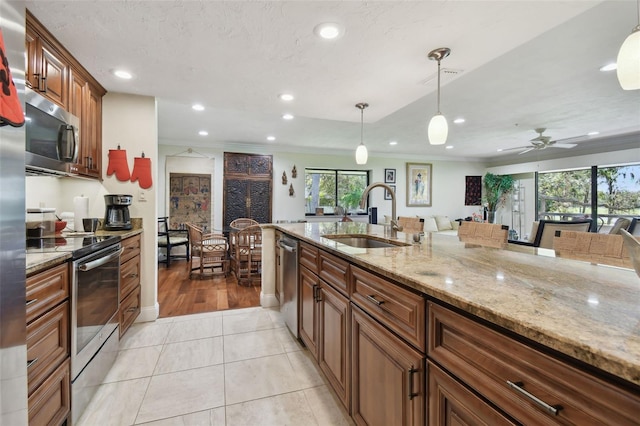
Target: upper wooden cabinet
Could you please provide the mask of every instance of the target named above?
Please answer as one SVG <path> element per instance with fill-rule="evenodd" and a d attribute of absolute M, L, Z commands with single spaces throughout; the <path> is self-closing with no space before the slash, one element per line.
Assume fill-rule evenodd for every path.
<path fill-rule="evenodd" d="M 78 163 L 74 170 L 81 175 L 101 179 L 102 149 L 102 98 L 106 91 L 27 9 L 26 18 L 26 85 L 71 113 L 80 119 Z"/>

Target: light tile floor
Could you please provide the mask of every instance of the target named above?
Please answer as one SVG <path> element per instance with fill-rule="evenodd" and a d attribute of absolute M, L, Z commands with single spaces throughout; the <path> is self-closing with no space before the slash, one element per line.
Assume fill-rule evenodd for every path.
<path fill-rule="evenodd" d="M 140 424 L 163 426 L 176 425 L 244 426 L 265 425 L 353 425 L 347 413 L 335 397 L 306 349 L 289 333 L 278 310 L 258 308 L 243 309 L 159 319 L 155 322 L 134 324 L 120 343 L 120 350 L 115 363 L 77 424 L 81 426 L 118 426 Z"/>

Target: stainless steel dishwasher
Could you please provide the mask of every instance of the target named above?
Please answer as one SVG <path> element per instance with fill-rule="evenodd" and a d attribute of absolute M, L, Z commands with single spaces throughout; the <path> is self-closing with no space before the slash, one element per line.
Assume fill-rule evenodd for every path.
<path fill-rule="evenodd" d="M 299 337 L 298 332 L 298 240 L 283 235 L 278 243 L 280 252 L 281 264 L 280 282 L 279 285 L 282 290 L 281 311 L 287 326 L 292 334 L 297 338 Z"/>

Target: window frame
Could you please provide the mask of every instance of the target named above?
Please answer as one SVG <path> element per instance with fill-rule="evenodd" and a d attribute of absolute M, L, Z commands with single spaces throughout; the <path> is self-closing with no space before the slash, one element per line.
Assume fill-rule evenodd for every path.
<path fill-rule="evenodd" d="M 337 185 L 339 173 L 360 173 L 366 175 L 366 183 L 365 188 L 370 185 L 371 177 L 371 170 L 343 169 L 337 169 L 317 167 L 304 168 L 305 174 L 305 199 L 306 197 L 306 179 L 309 171 L 314 171 L 326 173 L 327 172 L 333 172 L 335 181 L 336 182 L 334 196 L 336 203 L 339 200 L 338 195 L 338 185 Z M 367 216 L 368 199 L 367 197 L 367 202 L 363 212 L 351 213 L 349 215 L 363 216 Z M 311 212 L 306 212 L 306 200 L 305 203 L 305 217 L 320 217 L 322 216 Z M 322 215 L 323 216 L 334 217 L 339 216 L 334 213 Z"/>

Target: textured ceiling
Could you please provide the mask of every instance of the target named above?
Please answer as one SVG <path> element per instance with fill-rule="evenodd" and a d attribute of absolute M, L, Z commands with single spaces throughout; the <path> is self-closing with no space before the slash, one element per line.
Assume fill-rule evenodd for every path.
<path fill-rule="evenodd" d="M 351 156 L 360 140 L 360 112 L 354 104 L 367 101 L 371 106 L 364 111 L 364 138 L 371 155 L 416 155 L 422 158 L 478 158 L 493 162 L 518 160 L 640 146 L 640 91 L 622 91 L 614 74 L 597 71 L 604 64 L 615 61 L 619 47 L 636 23 L 636 1 L 572 1 L 161 1 L 26 1 L 27 7 L 109 91 L 155 96 L 158 100 L 160 143 L 194 147 L 220 147 L 227 149 L 256 145 L 270 151 L 342 152 Z M 454 149 L 428 145 L 425 126 L 436 111 L 436 62 L 427 59 L 428 51 L 446 45 L 453 53 L 442 61 L 443 70 L 457 70 L 458 74 L 442 73 L 441 111 L 450 121 L 449 145 Z M 519 155 L 517 149 L 500 154 L 496 149 L 526 146 L 542 126 L 553 139 L 570 138 L 579 145 L 572 149 L 551 148 Z M 344 36 L 332 41 L 320 40 L 312 31 L 321 22 L 339 22 L 345 29 Z M 115 68 L 126 68 L 135 75 L 131 81 L 119 81 L 111 74 Z M 285 91 L 295 94 L 295 100 L 286 104 L 276 97 Z M 207 110 L 195 113 L 190 107 L 195 101 L 204 104 Z M 283 121 L 280 116 L 287 111 L 295 115 L 294 121 Z M 602 136 L 627 135 L 609 140 L 603 149 Z M 457 116 L 467 119 L 461 126 L 451 123 Z M 596 129 L 601 135 L 589 138 L 584 135 Z M 266 142 L 266 135 L 275 135 L 276 142 Z M 198 136 L 198 130 L 208 130 L 208 137 Z"/>

